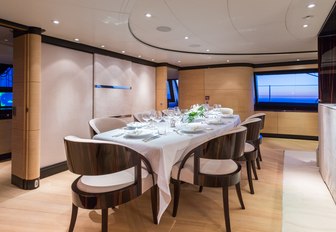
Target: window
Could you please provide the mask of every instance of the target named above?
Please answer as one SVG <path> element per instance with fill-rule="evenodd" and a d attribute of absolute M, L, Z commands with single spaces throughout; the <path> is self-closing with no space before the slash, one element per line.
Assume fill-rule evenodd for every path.
<path fill-rule="evenodd" d="M 167 104 L 168 108 L 172 108 L 173 107 L 178 106 L 178 80 L 174 79 L 170 79 L 168 80 L 167 81 Z"/>
<path fill-rule="evenodd" d="M 297 71 L 277 72 L 271 72 L 255 73 L 256 100 L 255 109 L 258 110 L 299 110 L 316 111 L 318 102 L 318 75 L 317 70 L 295 70 Z"/>

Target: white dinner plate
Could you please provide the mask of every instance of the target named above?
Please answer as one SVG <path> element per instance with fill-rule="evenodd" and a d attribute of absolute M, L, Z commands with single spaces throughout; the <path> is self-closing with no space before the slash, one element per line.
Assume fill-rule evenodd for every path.
<path fill-rule="evenodd" d="M 205 130 L 205 125 L 200 123 L 189 123 L 184 125 L 179 129 L 183 132 L 188 133 L 196 133 L 201 132 Z"/>
<path fill-rule="evenodd" d="M 211 119 L 207 119 L 206 122 L 207 124 L 216 125 L 221 125 L 226 124 L 226 120 L 225 122 L 222 118 L 209 118 Z"/>
<path fill-rule="evenodd" d="M 132 129 L 140 128 L 144 127 L 148 125 L 148 123 L 140 122 L 132 122 L 127 124 L 127 128 Z"/>
<path fill-rule="evenodd" d="M 136 129 L 134 130 L 130 130 L 126 132 L 125 131 L 125 136 L 129 138 L 144 138 L 148 136 L 152 135 L 153 131 L 152 130 L 144 129 Z"/>
<path fill-rule="evenodd" d="M 234 118 L 234 115 L 232 114 L 224 114 L 220 117 L 225 118 Z"/>

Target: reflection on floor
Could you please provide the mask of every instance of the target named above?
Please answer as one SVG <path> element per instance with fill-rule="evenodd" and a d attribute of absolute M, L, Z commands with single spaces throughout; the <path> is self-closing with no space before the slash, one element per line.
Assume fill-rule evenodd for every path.
<path fill-rule="evenodd" d="M 336 207 L 332 198 L 319 172 L 319 169 L 316 165 L 316 152 L 297 151 L 287 150 L 285 153 L 284 165 L 283 196 L 283 232 L 301 232 L 312 231 L 310 232 L 336 231 Z"/>

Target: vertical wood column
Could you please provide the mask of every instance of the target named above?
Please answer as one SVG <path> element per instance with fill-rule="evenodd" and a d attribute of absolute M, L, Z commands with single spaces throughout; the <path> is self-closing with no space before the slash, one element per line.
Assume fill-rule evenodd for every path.
<path fill-rule="evenodd" d="M 167 109 L 167 89 L 166 85 L 168 74 L 168 68 L 165 66 L 161 67 L 157 67 L 156 70 L 156 110 L 160 110 Z"/>
<path fill-rule="evenodd" d="M 22 32 L 14 31 L 14 48 L 13 61 L 14 69 L 13 92 L 13 108 L 12 131 L 12 178 L 11 183 L 23 189 L 34 189 L 39 187 L 40 167 L 40 126 L 41 70 L 41 29 L 31 27 L 28 31 Z"/>

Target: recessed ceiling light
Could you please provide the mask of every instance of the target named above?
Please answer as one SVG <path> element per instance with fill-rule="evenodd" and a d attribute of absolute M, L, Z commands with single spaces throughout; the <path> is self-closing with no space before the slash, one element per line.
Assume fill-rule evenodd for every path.
<path fill-rule="evenodd" d="M 58 24 L 61 22 L 58 20 L 52 20 L 52 23 L 57 25 Z"/>
<path fill-rule="evenodd" d="M 309 8 L 313 8 L 317 5 L 313 3 L 311 4 L 310 4 L 306 7 Z"/>
<path fill-rule="evenodd" d="M 229 63 L 231 61 L 229 59 L 225 62 Z"/>
<path fill-rule="evenodd" d="M 152 17 L 153 16 L 149 13 L 147 13 L 144 15 L 148 18 Z"/>
<path fill-rule="evenodd" d="M 74 41 L 79 42 L 79 39 L 77 38 L 75 38 Z"/>
<path fill-rule="evenodd" d="M 138 58 L 141 58 L 141 55 L 138 55 Z"/>
<path fill-rule="evenodd" d="M 106 45 L 101 45 L 101 48 L 104 48 L 105 46 Z"/>
<path fill-rule="evenodd" d="M 300 59 L 297 59 L 297 61 L 300 61 Z"/>
<path fill-rule="evenodd" d="M 122 52 L 124 55 L 125 51 L 124 50 L 120 52 Z"/>
<path fill-rule="evenodd" d="M 186 40 L 190 38 L 187 36 L 185 36 L 184 39 L 186 39 Z"/>
<path fill-rule="evenodd" d="M 206 49 L 206 52 L 209 52 L 210 50 L 211 49 Z"/>
<path fill-rule="evenodd" d="M 155 59 L 151 59 L 151 61 L 155 61 Z"/>
<path fill-rule="evenodd" d="M 309 25 L 305 24 L 304 23 L 303 28 L 307 28 L 308 26 Z"/>
<path fill-rule="evenodd" d="M 178 63 L 181 63 L 180 59 L 179 61 L 178 59 Z"/>

